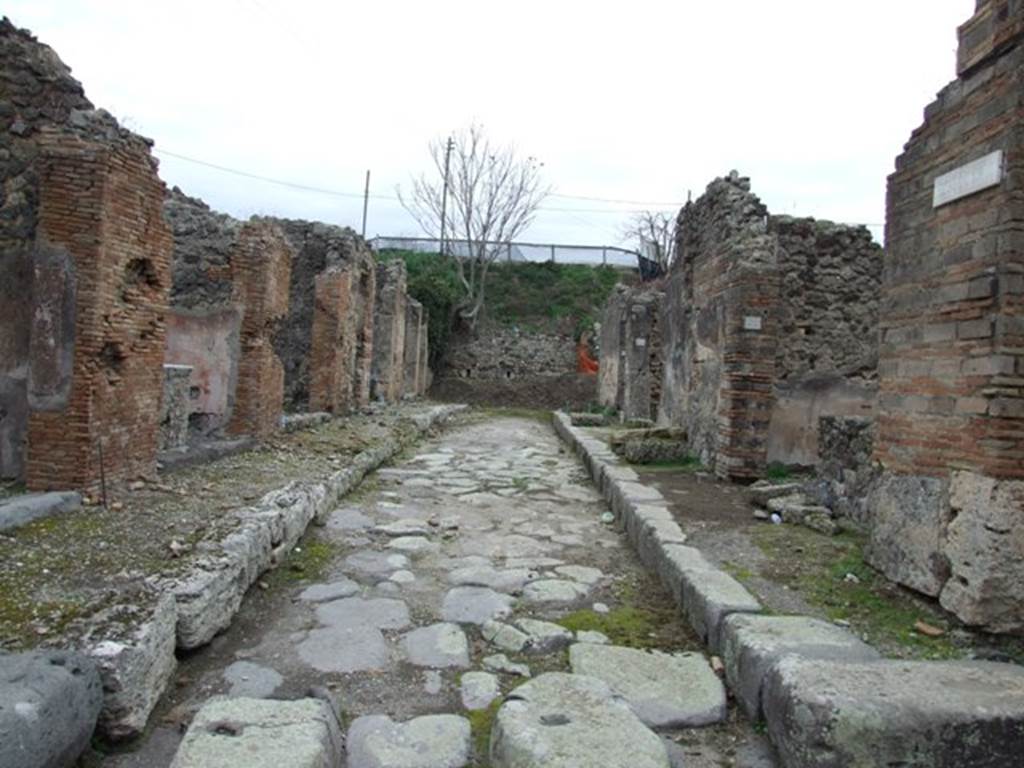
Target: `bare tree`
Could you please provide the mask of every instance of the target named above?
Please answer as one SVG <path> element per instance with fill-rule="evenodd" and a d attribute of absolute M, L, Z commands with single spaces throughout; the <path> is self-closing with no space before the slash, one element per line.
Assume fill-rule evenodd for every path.
<path fill-rule="evenodd" d="M 663 211 L 640 211 L 632 214 L 623 228 L 623 239 L 636 243 L 640 253 L 667 269 L 671 264 L 675 256 L 675 218 L 671 213 Z"/>
<path fill-rule="evenodd" d="M 474 123 L 452 137 L 447 206 L 442 204 L 447 139 L 436 138 L 430 142 L 429 149 L 434 169 L 413 179 L 409 195 L 398 192 L 402 204 L 430 237 L 440 237 L 443 206 L 447 238 L 465 243 L 466 251 L 461 253 L 454 249 L 447 249 L 454 260 L 465 295 L 457 310 L 462 319 L 474 328 L 485 300 L 486 279 L 490 266 L 501 252 L 526 229 L 549 190 L 540 177 L 541 163 L 534 157 L 520 157 L 513 146 L 496 146 L 486 136 L 481 125 Z"/>

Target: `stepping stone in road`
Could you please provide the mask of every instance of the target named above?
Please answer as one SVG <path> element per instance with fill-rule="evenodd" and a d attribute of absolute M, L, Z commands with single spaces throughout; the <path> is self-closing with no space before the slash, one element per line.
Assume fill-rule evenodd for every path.
<path fill-rule="evenodd" d="M 448 622 L 482 624 L 490 619 L 503 617 L 511 613 L 512 597 L 487 588 L 486 587 L 456 587 L 448 591 L 443 600 L 441 613 L 444 620 Z"/>
<path fill-rule="evenodd" d="M 595 678 L 563 673 L 547 673 L 513 690 L 497 713 L 491 733 L 490 754 L 492 768 L 575 768 L 579 766 L 600 766 L 604 768 L 669 768 L 669 758 L 661 739 L 641 722 L 624 700 L 614 694 L 609 686 Z"/>
<path fill-rule="evenodd" d="M 543 579 L 527 584 L 523 591 L 523 597 L 527 602 L 536 603 L 570 603 L 585 596 L 588 591 L 587 587 L 576 582 L 550 579 Z"/>
<path fill-rule="evenodd" d="M 277 688 L 283 683 L 283 677 L 273 669 L 242 660 L 234 662 L 223 671 L 223 678 L 232 685 L 227 695 L 233 697 L 266 698 L 272 695 Z"/>
<path fill-rule="evenodd" d="M 704 658 L 698 654 L 668 654 L 656 651 L 650 652 L 626 647 L 576 643 L 569 650 L 572 672 L 602 680 L 617 694 L 625 699 L 644 723 L 653 728 L 670 728 L 702 726 L 722 721 L 726 714 L 726 693 L 721 681 Z"/>
<path fill-rule="evenodd" d="M 370 715 L 357 718 L 350 726 L 347 739 L 348 768 L 461 768 L 469 763 L 471 748 L 471 729 L 469 721 L 464 718 L 448 714 L 420 716 L 401 724 L 384 715 Z"/>
<path fill-rule="evenodd" d="M 344 673 L 381 670 L 390 665 L 391 657 L 389 646 L 380 630 L 370 625 L 344 628 L 329 627 L 312 630 L 307 637 L 296 645 L 296 651 L 304 662 L 318 671 Z"/>
<path fill-rule="evenodd" d="M 291 768 L 321 768 L 340 764 L 342 757 L 342 735 L 335 715 L 326 703 L 318 699 L 286 701 L 245 698 L 218 698 L 208 701 L 195 716 L 174 758 L 172 768 L 277 768 L 287 765 Z"/>
<path fill-rule="evenodd" d="M 315 584 L 305 589 L 299 596 L 300 600 L 315 602 L 324 602 L 354 595 L 361 589 L 359 584 L 347 578 L 342 578 L 341 580 L 324 584 Z"/>
<path fill-rule="evenodd" d="M 372 598 L 368 599 L 352 597 L 319 604 L 316 609 L 317 619 L 324 625 L 337 628 L 371 627 L 378 629 L 402 629 L 409 625 L 410 621 L 408 608 L 402 600 L 389 598 Z"/>
<path fill-rule="evenodd" d="M 501 695 L 498 679 L 495 675 L 480 671 L 473 671 L 462 674 L 460 682 L 460 693 L 463 706 L 468 710 L 478 710 L 487 708 L 492 702 Z"/>
<path fill-rule="evenodd" d="M 457 624 L 445 623 L 438 623 L 411 631 L 403 636 L 403 645 L 409 661 L 416 666 L 437 668 L 446 667 L 469 667 L 468 643 L 465 634 Z"/>
<path fill-rule="evenodd" d="M 483 586 L 502 592 L 515 592 L 522 589 L 526 583 L 537 577 L 537 572 L 522 568 L 501 570 L 490 566 L 470 567 L 459 568 L 450 572 L 447 578 L 451 583 L 457 585 Z"/>

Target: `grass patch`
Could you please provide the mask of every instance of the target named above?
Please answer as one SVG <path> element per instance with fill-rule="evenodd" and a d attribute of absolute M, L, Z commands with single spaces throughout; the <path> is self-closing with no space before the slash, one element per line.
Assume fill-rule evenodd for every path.
<path fill-rule="evenodd" d="M 504 701 L 500 696 L 484 709 L 467 711 L 465 715 L 470 722 L 472 740 L 476 757 L 475 765 L 479 768 L 487 768 L 489 764 L 489 751 L 490 735 L 497 712 Z"/>
<path fill-rule="evenodd" d="M 865 563 L 863 557 L 864 538 L 849 532 L 830 538 L 795 526 L 764 526 L 754 529 L 753 539 L 771 560 L 764 577 L 781 582 L 797 590 L 810 603 L 822 609 L 830 620 L 848 622 L 853 630 L 884 651 L 911 658 L 932 659 L 959 658 L 962 654 L 947 635 L 933 638 L 916 632 L 913 625 L 918 620 L 946 629 L 946 618 L 941 612 L 893 584 Z"/>
<path fill-rule="evenodd" d="M 607 613 L 599 613 L 590 609 L 577 610 L 561 618 L 557 623 L 574 632 L 581 631 L 598 631 L 609 637 L 613 644 L 636 648 L 658 647 L 660 643 L 656 635 L 660 624 L 658 615 L 652 611 L 631 606 L 613 608 Z"/>
<path fill-rule="evenodd" d="M 331 542 L 321 537 L 314 531 L 304 536 L 279 567 L 269 572 L 264 579 L 270 586 L 283 586 L 305 581 L 318 581 L 324 576 L 327 568 L 337 553 L 336 546 Z"/>
<path fill-rule="evenodd" d="M 770 480 L 777 481 L 783 481 L 791 479 L 793 476 L 789 469 L 785 465 L 776 462 L 769 465 L 766 470 L 765 477 Z"/>

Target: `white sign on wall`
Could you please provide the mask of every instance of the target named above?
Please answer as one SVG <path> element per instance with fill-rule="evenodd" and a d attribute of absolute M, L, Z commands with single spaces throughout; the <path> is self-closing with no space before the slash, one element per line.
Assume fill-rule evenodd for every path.
<path fill-rule="evenodd" d="M 743 319 L 743 326 L 744 330 L 751 330 L 758 331 L 762 329 L 762 318 L 759 316 L 745 316 Z"/>
<path fill-rule="evenodd" d="M 935 178 L 933 194 L 933 207 L 938 207 L 999 184 L 1004 176 L 1003 150 L 998 150 Z"/>

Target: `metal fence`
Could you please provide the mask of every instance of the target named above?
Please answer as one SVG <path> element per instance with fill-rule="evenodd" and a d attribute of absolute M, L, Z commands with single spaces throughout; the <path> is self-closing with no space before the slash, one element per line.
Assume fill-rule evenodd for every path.
<path fill-rule="evenodd" d="M 608 266 L 621 269 L 637 269 L 644 257 L 634 251 L 613 246 L 568 245 L 563 244 L 512 242 L 502 243 L 492 242 L 486 244 L 498 251 L 497 260 L 505 262 L 547 262 L 596 266 Z M 440 240 L 431 238 L 401 237 L 388 237 L 378 236 L 368 241 L 374 250 L 404 250 L 440 253 Z M 446 250 L 455 256 L 465 258 L 471 254 L 466 240 L 446 240 Z"/>

